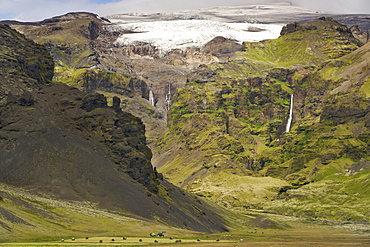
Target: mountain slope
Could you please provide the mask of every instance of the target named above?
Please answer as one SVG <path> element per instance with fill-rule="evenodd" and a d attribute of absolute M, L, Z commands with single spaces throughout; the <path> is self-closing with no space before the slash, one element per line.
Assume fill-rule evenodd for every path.
<path fill-rule="evenodd" d="M 358 93 L 366 88 L 368 77 L 366 66 L 367 45 L 360 48 L 361 43 L 352 36 L 350 29 L 330 18 L 320 18 L 303 24 L 293 23 L 283 28 L 281 38 L 243 45 L 243 52 L 238 53 L 227 63 L 212 64 L 202 67 L 190 77 L 187 85 L 176 94 L 169 116 L 169 131 L 158 143 L 159 150 L 153 162 L 169 180 L 180 186 L 219 203 L 232 207 L 271 208 L 271 212 L 281 213 L 296 205 L 300 205 L 296 211 L 289 211 L 290 215 L 364 221 L 369 219 L 363 207 L 370 198 L 352 178 L 344 176 L 345 170 L 358 162 L 368 160 L 368 99 L 365 93 Z M 336 196 L 336 189 L 347 195 L 342 198 L 350 203 L 341 206 L 324 200 L 329 196 Z M 320 188 L 320 184 L 333 184 L 333 190 L 321 190 L 322 197 L 314 199 L 309 195 L 313 187 Z M 329 214 L 325 208 L 318 213 L 316 208 L 326 204 L 334 211 Z M 369 172 L 366 168 L 362 175 L 363 182 L 367 184 Z M 357 199 L 350 199 L 355 190 L 358 195 Z M 288 127 L 288 119 L 292 114 L 292 125 Z M 346 80 L 353 81 L 345 87 Z M 251 180 L 250 176 L 260 178 Z M 292 193 L 292 197 L 283 195 Z M 239 180 L 238 186 L 233 185 Z"/>
<path fill-rule="evenodd" d="M 351 31 L 344 25 L 331 18 L 323 17 L 303 24 L 295 23 L 289 24 L 284 27 L 281 32 L 281 36 L 276 40 L 259 43 L 254 47 L 255 43 L 244 43 L 243 49 L 247 58 L 259 61 L 264 61 L 274 63 L 274 67 L 279 66 L 288 67 L 296 64 L 307 63 L 301 65 L 309 65 L 319 63 L 323 60 L 328 59 L 334 59 L 347 54 L 351 51 L 355 50 L 361 45 L 359 40 L 354 38 Z"/>
<path fill-rule="evenodd" d="M 16 72 L 11 79 L 1 78 L 2 89 L 10 85 L 20 89 L 24 80 L 33 85 L 33 92 L 23 87 L 23 91 L 13 90 L 3 96 L 7 101 L 0 106 L 0 157 L 0 182 L 9 185 L 24 189 L 30 193 L 51 197 L 57 200 L 78 201 L 95 204 L 99 208 L 108 209 L 132 217 L 140 217 L 151 221 L 199 231 L 225 231 L 224 223 L 204 204 L 192 196 L 181 191 L 161 178 L 150 164 L 151 152 L 146 145 L 145 130 L 141 120 L 128 113 L 121 111 L 119 99 L 115 98 L 112 106 L 108 106 L 104 95 L 82 92 L 75 88 L 43 81 L 43 77 L 29 78 Z M 27 59 L 29 55 L 35 55 L 37 60 L 44 61 L 46 65 L 52 64 L 52 58 L 46 51 L 35 54 L 31 51 L 42 47 L 26 39 L 7 26 L 1 26 L 1 35 L 6 38 L 1 41 L 4 45 L 11 39 L 11 49 L 1 50 L 1 57 L 11 58 L 22 57 L 29 63 L 25 64 L 20 60 L 20 66 L 28 67 L 33 62 Z M 2 214 L 4 218 L 1 225 L 7 230 L 12 218 L 22 219 L 20 209 L 9 207 L 9 201 L 17 200 L 4 186 L 2 197 L 10 199 L 1 201 L 0 204 L 6 206 Z M 46 73 L 46 78 L 52 78 L 53 68 L 38 67 L 32 71 L 33 74 Z M 1 70 L 6 71 L 14 66 L 12 63 L 4 63 Z M 20 220 L 23 225 L 25 220 Z"/>

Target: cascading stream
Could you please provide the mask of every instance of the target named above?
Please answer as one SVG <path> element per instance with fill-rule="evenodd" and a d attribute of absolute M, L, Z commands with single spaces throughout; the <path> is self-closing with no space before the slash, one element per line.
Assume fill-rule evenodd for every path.
<path fill-rule="evenodd" d="M 170 109 L 171 101 L 171 85 L 169 82 L 168 87 L 168 92 L 166 95 L 167 111 L 168 110 Z"/>
<path fill-rule="evenodd" d="M 291 125 L 293 114 L 293 94 L 291 94 L 290 106 L 289 115 L 288 121 L 287 123 L 285 132 L 289 132 L 291 127 Z"/>
<path fill-rule="evenodd" d="M 149 92 L 149 101 L 150 105 L 155 106 L 154 95 L 151 89 Z"/>

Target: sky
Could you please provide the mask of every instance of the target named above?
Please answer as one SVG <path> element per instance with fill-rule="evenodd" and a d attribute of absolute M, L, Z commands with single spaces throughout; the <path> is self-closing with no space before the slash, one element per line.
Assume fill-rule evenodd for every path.
<path fill-rule="evenodd" d="M 86 11 L 95 13 L 102 16 L 111 14 L 135 12 L 151 13 L 187 9 L 231 5 L 258 4 L 285 1 L 283 0 L 187 0 L 183 1 L 179 0 L 0 0 L 0 20 L 8 19 L 23 21 L 38 21 L 55 16 L 64 14 L 68 12 L 79 11 Z M 370 0 L 289 0 L 292 4 L 303 7 L 323 11 L 321 12 L 335 13 L 370 14 Z"/>

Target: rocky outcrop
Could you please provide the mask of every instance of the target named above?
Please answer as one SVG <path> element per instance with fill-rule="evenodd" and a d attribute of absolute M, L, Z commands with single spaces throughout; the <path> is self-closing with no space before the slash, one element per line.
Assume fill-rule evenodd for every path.
<path fill-rule="evenodd" d="M 49 53 L 45 50 L 43 46 L 35 44 L 23 35 L 16 32 L 6 25 L 0 25 L 0 68 L 1 66 L 0 75 L 0 102 L 4 102 L 5 97 L 9 92 L 13 92 L 15 94 L 20 94 L 25 91 L 37 89 L 41 85 L 50 83 L 53 77 L 54 62 Z"/>
<path fill-rule="evenodd" d="M 20 141 L 18 135 L 6 130 L 11 129 L 19 134 L 25 132 L 25 139 L 32 138 L 36 140 L 24 144 L 42 152 L 43 144 L 39 143 L 37 136 L 42 133 L 48 137 L 45 142 L 52 142 L 52 138 L 59 139 L 60 132 L 68 133 L 93 142 L 101 150 L 105 153 L 107 158 L 121 171 L 145 186 L 148 190 L 153 192 L 157 191 L 154 172 L 150 162 L 151 156 L 150 150 L 146 145 L 144 127 L 139 119 L 127 113 L 115 111 L 107 106 L 106 98 L 100 94 L 83 94 L 73 88 L 51 85 L 42 88 L 35 93 L 26 92 L 17 97 L 10 95 L 6 106 L 1 109 L 1 128 L 6 142 L 12 139 Z M 4 179 L 13 185 L 12 176 L 7 175 L 5 167 L 12 169 L 13 162 L 3 161 L 2 166 Z M 19 115 L 25 107 L 34 107 L 27 114 Z M 15 152 L 21 152 L 18 148 L 3 156 L 7 157 Z M 65 152 L 62 146 L 57 146 L 57 152 Z M 18 155 L 21 160 L 29 158 L 20 154 Z M 31 166 L 36 164 L 25 160 L 23 161 Z M 50 160 L 51 163 L 60 163 L 56 160 Z M 21 117 L 22 121 L 13 120 Z M 62 97 L 52 97 L 57 94 Z M 49 121 L 54 121 L 59 124 L 54 124 Z M 16 182 L 22 184 L 22 181 Z"/>
<path fill-rule="evenodd" d="M 107 101 L 105 96 L 104 98 L 104 95 L 95 93 L 97 94 L 89 94 L 85 96 L 82 100 L 80 108 L 88 112 L 89 112 L 97 108 L 106 108 L 107 106 Z"/>
<path fill-rule="evenodd" d="M 361 159 L 360 161 L 353 164 L 352 165 L 352 166 L 347 169 L 346 170 L 346 176 L 353 176 L 360 172 L 365 171 L 366 171 L 370 170 L 370 164 L 369 160 L 365 159 Z"/>
<path fill-rule="evenodd" d="M 126 77 L 120 74 L 97 69 L 90 69 L 92 70 L 87 70 L 79 75 L 76 79 L 78 82 L 78 86 L 82 91 L 92 92 L 101 91 L 115 93 L 128 97 L 132 97 L 143 98 L 148 99 L 149 90 L 147 85 L 145 81 L 135 78 L 130 77 Z"/>
<path fill-rule="evenodd" d="M 368 43 L 370 38 L 369 31 L 370 30 L 365 31 L 360 29 L 358 25 L 354 25 L 350 27 L 350 29 L 354 37 L 359 40 L 362 44 L 364 44 Z"/>
<path fill-rule="evenodd" d="M 363 109 L 355 106 L 344 106 L 340 105 L 334 106 L 330 104 L 329 104 L 323 108 L 322 113 L 320 117 L 321 121 L 325 121 L 328 120 L 333 121 L 334 124 L 339 124 L 346 121 L 360 119 L 364 117 L 370 113 L 370 109 L 368 108 Z"/>
<path fill-rule="evenodd" d="M 300 23 L 296 22 L 287 25 L 282 28 L 281 35 L 285 35 L 291 33 L 299 31 L 304 31 L 317 30 L 321 28 L 335 29 L 343 33 L 351 34 L 350 30 L 343 24 L 338 22 L 332 18 L 328 17 L 322 17 L 309 22 Z"/>
<path fill-rule="evenodd" d="M 92 13 L 86 12 L 69 12 L 69 13 L 59 16 L 57 16 L 43 20 L 44 21 L 36 22 L 37 23 L 41 24 L 39 25 L 44 25 L 52 23 L 65 22 L 74 20 L 79 19 L 87 19 L 96 18 L 97 20 L 97 15 Z"/>
<path fill-rule="evenodd" d="M 187 81 L 189 82 L 193 81 L 198 83 L 202 83 L 209 82 L 216 73 L 212 70 L 207 67 L 208 66 L 202 65 L 197 68 L 197 70 L 192 73 L 188 75 Z"/>
<path fill-rule="evenodd" d="M 77 135 L 89 139 L 98 128 L 100 132 L 96 133 L 97 143 L 104 143 L 110 146 L 105 148 L 107 152 L 112 149 L 111 157 L 125 173 L 132 174 L 132 178 L 142 183 L 151 191 L 156 191 L 156 185 L 150 181 L 155 178 L 150 162 L 151 153 L 145 142 L 145 132 L 141 121 L 130 114 L 115 111 L 107 106 L 107 99 L 102 95 L 81 93 L 77 89 L 53 85 L 42 87 L 50 82 L 53 74 L 52 61 L 50 56 L 43 47 L 32 42 L 8 27 L 2 26 L 1 34 L 3 45 L 9 48 L 3 50 L 3 57 L 13 58 L 7 63 L 3 61 L 3 68 L 0 73 L 4 75 L 2 79 L 1 89 L 10 91 L 5 95 L 7 104 L 1 109 L 1 129 L 6 132 L 7 128 L 13 128 L 16 133 L 22 133 L 24 128 L 27 132 L 36 133 L 42 131 L 50 131 L 54 133 L 52 123 L 44 118 L 55 119 L 59 126 L 54 128 L 62 129 L 66 126 L 66 131 L 81 130 Z M 31 114 L 17 115 L 23 112 L 22 107 L 32 107 Z M 15 70 L 10 78 L 5 73 L 10 73 L 8 68 L 18 68 L 18 74 Z M 23 117 L 23 121 L 9 119 Z M 43 69 L 39 63 L 45 66 L 50 66 Z M 129 124 L 125 131 L 122 127 Z M 15 92 L 14 88 L 23 90 Z M 35 50 L 40 52 L 34 53 L 30 52 Z M 14 123 L 18 127 L 11 127 Z M 31 85 L 26 88 L 22 85 Z M 32 118 L 38 119 L 33 122 Z M 30 60 L 36 64 L 31 64 Z M 45 74 L 45 78 L 40 77 Z M 31 88 L 35 92 L 30 92 Z M 44 128 L 40 126 L 50 126 Z"/>
<path fill-rule="evenodd" d="M 202 52 L 210 54 L 220 59 L 220 62 L 226 62 L 230 56 L 236 52 L 241 50 L 241 45 L 236 42 L 235 40 L 227 39 L 221 36 L 215 38 L 206 44 L 202 50 Z"/>
<path fill-rule="evenodd" d="M 158 57 L 158 51 L 156 47 L 149 45 L 137 45 L 133 46 L 124 46 L 120 48 L 122 55 L 131 57 L 135 57 L 136 55 L 141 56 Z"/>

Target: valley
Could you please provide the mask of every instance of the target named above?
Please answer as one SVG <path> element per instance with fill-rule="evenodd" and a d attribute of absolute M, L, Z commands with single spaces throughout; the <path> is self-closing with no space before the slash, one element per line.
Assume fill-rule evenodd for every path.
<path fill-rule="evenodd" d="M 369 244 L 370 180 L 369 140 L 370 128 L 369 17 L 365 15 L 337 15 L 299 8 L 286 3 L 267 5 L 230 6 L 166 13 L 140 14 L 119 14 L 102 17 L 92 13 L 74 12 L 37 22 L 0 21 L 0 65 L 0 156 L 0 242 L 6 246 L 33 246 L 42 243 L 49 245 L 94 246 L 101 239 L 105 246 L 178 244 L 173 240 L 181 237 L 182 245 L 213 246 L 262 246 L 272 243 L 276 246 L 325 246 Z M 151 231 L 166 231 L 173 239 L 154 239 L 148 237 Z M 129 236 L 135 239 L 128 243 L 122 236 Z"/>

